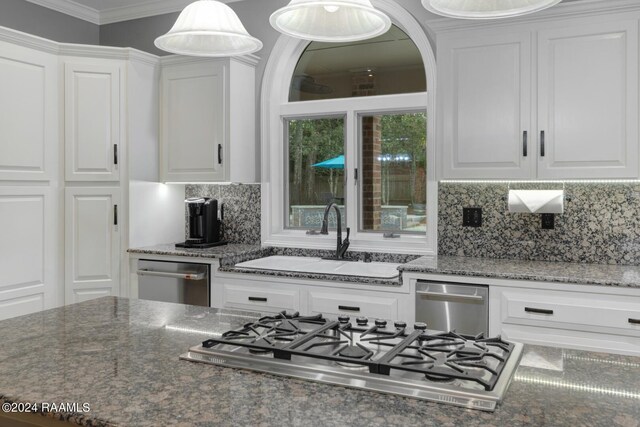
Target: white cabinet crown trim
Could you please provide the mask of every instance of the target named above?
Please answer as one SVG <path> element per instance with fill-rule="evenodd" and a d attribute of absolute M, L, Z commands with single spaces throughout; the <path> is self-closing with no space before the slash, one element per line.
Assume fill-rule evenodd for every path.
<path fill-rule="evenodd" d="M 23 32 L 0 26 L 0 40 L 17 45 L 53 54 L 95 58 L 130 60 L 148 63 L 155 65 L 160 64 L 160 57 L 155 55 L 131 48 L 112 47 L 74 44 L 57 42 Z"/>

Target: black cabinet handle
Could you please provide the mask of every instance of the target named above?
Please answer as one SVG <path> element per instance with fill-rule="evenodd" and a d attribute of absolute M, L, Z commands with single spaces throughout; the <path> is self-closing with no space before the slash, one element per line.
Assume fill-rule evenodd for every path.
<path fill-rule="evenodd" d="M 223 156 L 222 158 L 223 153 L 223 149 L 222 144 L 218 144 L 218 163 L 221 164 L 223 163 Z"/>
<path fill-rule="evenodd" d="M 630 324 L 639 325 L 640 325 L 640 319 L 636 319 L 630 318 L 628 320 Z"/>
<path fill-rule="evenodd" d="M 249 301 L 258 302 L 266 302 L 269 300 L 265 297 L 251 297 L 251 296 L 247 298 Z"/>
<path fill-rule="evenodd" d="M 114 144 L 114 165 L 118 165 L 118 144 Z"/>
<path fill-rule="evenodd" d="M 360 307 L 351 306 L 347 306 L 339 305 L 338 308 L 340 310 L 347 311 L 360 312 Z"/>
<path fill-rule="evenodd" d="M 523 133 L 523 157 L 527 157 L 528 155 L 528 133 L 529 132 L 525 131 Z"/>
<path fill-rule="evenodd" d="M 554 310 L 542 309 L 528 307 L 525 307 L 525 312 L 539 314 L 552 315 L 554 314 Z"/>
<path fill-rule="evenodd" d="M 545 157 L 545 132 L 543 129 L 540 134 L 540 155 L 541 157 Z"/>
<path fill-rule="evenodd" d="M 118 224 L 118 204 L 114 205 L 114 226 L 117 226 Z"/>

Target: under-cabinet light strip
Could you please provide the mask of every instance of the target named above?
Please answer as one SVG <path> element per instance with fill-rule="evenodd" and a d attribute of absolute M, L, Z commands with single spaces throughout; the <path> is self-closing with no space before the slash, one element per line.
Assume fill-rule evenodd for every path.
<path fill-rule="evenodd" d="M 594 393 L 627 398 L 640 399 L 640 392 L 611 388 L 595 386 L 584 384 L 574 383 L 561 380 L 538 378 L 531 376 L 520 374 L 516 374 L 513 380 L 520 382 L 537 385 L 547 386 L 585 392 Z"/>
<path fill-rule="evenodd" d="M 615 360 L 599 359 L 580 356 L 565 354 L 562 357 L 566 360 L 572 360 L 589 362 L 596 363 L 602 363 L 620 366 L 635 368 L 640 368 L 640 363 L 634 363 L 626 362 Z"/>
<path fill-rule="evenodd" d="M 640 184 L 640 180 L 636 179 L 598 179 L 594 180 L 440 180 L 439 183 L 450 184 L 526 184 L 552 184 L 557 183 L 562 184 L 566 183 L 577 184 L 589 184 L 593 183 L 598 184 L 622 183 L 635 184 Z"/>
<path fill-rule="evenodd" d="M 209 335 L 213 337 L 221 337 L 222 333 L 209 330 L 205 329 L 200 329 L 185 327 L 175 326 L 169 325 L 165 325 L 165 329 L 167 330 L 179 332 L 186 333 L 200 334 Z"/>

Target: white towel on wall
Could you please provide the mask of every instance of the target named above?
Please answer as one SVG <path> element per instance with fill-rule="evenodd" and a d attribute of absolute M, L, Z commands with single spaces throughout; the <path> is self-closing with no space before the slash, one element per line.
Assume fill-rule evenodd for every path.
<path fill-rule="evenodd" d="M 509 212 L 516 213 L 533 213 L 540 214 L 545 213 L 560 214 L 564 213 L 564 190 L 509 190 L 508 202 Z"/>

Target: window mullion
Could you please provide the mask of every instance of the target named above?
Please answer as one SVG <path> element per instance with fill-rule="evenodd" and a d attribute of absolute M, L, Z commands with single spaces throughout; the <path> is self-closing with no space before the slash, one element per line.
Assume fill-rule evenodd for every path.
<path fill-rule="evenodd" d="M 358 116 L 354 110 L 347 111 L 345 127 L 346 170 L 345 176 L 346 177 L 345 188 L 347 212 L 347 226 L 351 228 L 352 235 L 357 234 L 359 218 L 358 198 L 359 184 L 355 180 L 354 171 L 358 166 L 359 162 L 358 141 Z"/>

